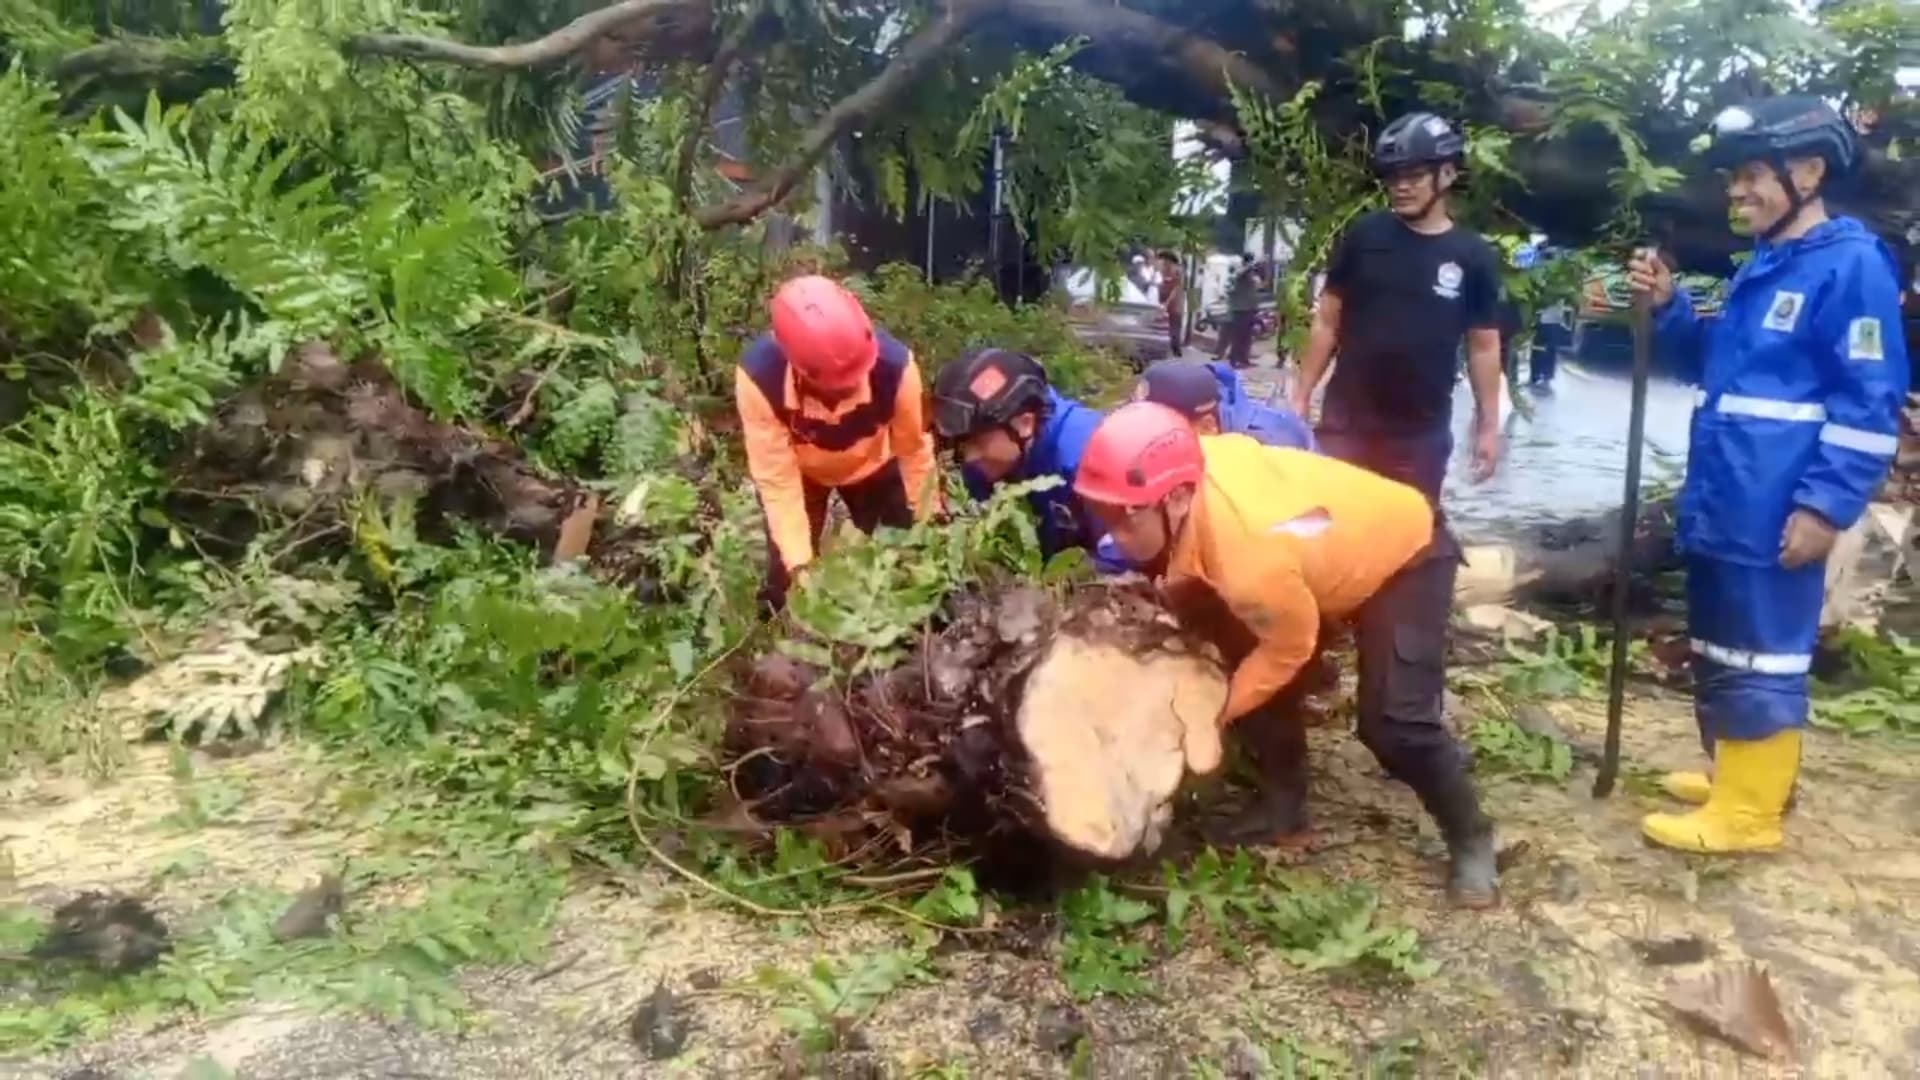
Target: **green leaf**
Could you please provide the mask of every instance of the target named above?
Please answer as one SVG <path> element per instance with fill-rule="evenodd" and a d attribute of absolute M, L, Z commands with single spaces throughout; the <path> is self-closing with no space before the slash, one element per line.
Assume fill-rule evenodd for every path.
<path fill-rule="evenodd" d="M 689 639 L 677 639 L 668 646 L 668 653 L 670 665 L 677 680 L 684 681 L 692 677 L 694 670 L 695 648 Z"/>

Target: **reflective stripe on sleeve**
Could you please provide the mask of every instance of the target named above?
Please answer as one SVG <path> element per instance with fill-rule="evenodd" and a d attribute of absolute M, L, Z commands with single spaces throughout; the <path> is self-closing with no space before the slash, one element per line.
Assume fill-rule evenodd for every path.
<path fill-rule="evenodd" d="M 1897 436 L 1827 422 L 1821 430 L 1819 440 L 1824 443 L 1873 455 L 1890 458 L 1896 456 L 1899 450 L 1899 442 Z"/>
<path fill-rule="evenodd" d="M 1763 674 L 1786 675 L 1799 675 L 1809 673 L 1812 654 L 1779 654 L 1759 653 L 1729 648 L 1699 639 L 1691 639 L 1691 650 L 1706 659 L 1725 666 Z"/>

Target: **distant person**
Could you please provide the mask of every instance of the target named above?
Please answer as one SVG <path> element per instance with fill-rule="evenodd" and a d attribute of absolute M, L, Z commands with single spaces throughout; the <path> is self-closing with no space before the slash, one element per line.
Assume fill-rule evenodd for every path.
<path fill-rule="evenodd" d="M 1264 404 L 1249 397 L 1239 375 L 1228 365 L 1218 362 L 1167 360 L 1150 366 L 1137 382 L 1133 398 L 1165 405 L 1188 417 L 1201 435 L 1245 434 L 1266 445 L 1313 451 L 1318 449 L 1312 431 L 1305 421 L 1287 408 Z"/>
<path fill-rule="evenodd" d="M 1559 351 L 1571 346 L 1573 310 L 1572 305 L 1561 300 L 1543 309 L 1537 320 L 1529 358 L 1529 385 L 1536 388 L 1549 387 L 1554 379 Z"/>
<path fill-rule="evenodd" d="M 1326 391 L 1317 435 L 1325 452 L 1417 488 L 1437 507 L 1452 448 L 1451 415 L 1458 354 L 1464 341 L 1476 409 L 1473 439 L 1474 477 L 1482 481 L 1494 475 L 1501 455 L 1500 404 L 1502 368 L 1499 320 L 1500 260 L 1486 240 L 1451 219 L 1447 195 L 1460 173 L 1466 143 L 1445 120 L 1428 113 L 1412 113 L 1389 124 L 1373 149 L 1372 167 L 1388 191 L 1390 209 L 1361 217 L 1341 238 L 1332 257 L 1293 395 L 1293 410 L 1303 416 L 1337 349 L 1339 360 Z"/>
<path fill-rule="evenodd" d="M 882 526 L 905 528 L 940 504 L 932 441 L 925 432 L 921 375 L 910 348 L 874 326 L 856 296 L 826 277 L 802 276 L 783 284 L 770 302 L 772 330 L 749 344 L 735 373 L 735 397 L 743 431 L 748 467 L 765 516 L 770 565 L 760 598 L 765 608 L 783 608 L 793 577 L 805 572 L 815 556 L 831 493 L 839 493 L 855 526 L 869 533 Z"/>
<path fill-rule="evenodd" d="M 1825 594 L 1825 563 L 1840 533 L 1858 521 L 1897 457 L 1899 410 L 1909 381 L 1909 359 L 1901 333 L 1898 267 L 1886 245 L 1856 219 L 1830 216 L 1825 195 L 1858 164 L 1863 150 L 1850 124 L 1819 98 L 1782 96 L 1724 109 L 1709 127 L 1708 163 L 1726 174 L 1732 217 L 1757 241 L 1752 256 L 1733 276 L 1720 316 L 1703 320 L 1657 251 L 1638 252 L 1630 266 L 1631 287 L 1651 304 L 1658 343 L 1702 392 L 1693 419 L 1685 486 L 1680 496 L 1677 540 L 1686 553 L 1689 633 L 1693 655 L 1695 717 L 1713 772 L 1670 774 L 1663 783 L 1669 794 L 1700 807 L 1688 814 L 1651 814 L 1641 822 L 1645 838 L 1665 847 L 1705 854 L 1774 850 L 1783 843 L 1783 815 L 1796 783 L 1809 709 L 1808 680 Z"/>
<path fill-rule="evenodd" d="M 1042 552 L 1047 558 L 1074 546 L 1093 552 L 1096 540 L 1081 515 L 1071 489 L 1085 444 L 1100 420 L 1101 413 L 1052 389 L 1042 364 L 1028 355 L 995 348 L 975 350 L 944 364 L 935 375 L 932 406 L 934 435 L 960 460 L 963 481 L 974 498 L 985 500 L 998 485 L 1057 476 L 1064 483 L 1026 497 L 1037 519 Z"/>
<path fill-rule="evenodd" d="M 1177 359 L 1183 355 L 1186 294 L 1184 276 L 1178 256 L 1170 250 L 1162 250 L 1156 255 L 1160 275 L 1158 286 L 1158 301 L 1168 320 L 1170 356 Z"/>
<path fill-rule="evenodd" d="M 1231 283 L 1227 304 L 1227 321 L 1222 331 L 1218 358 L 1237 369 L 1251 367 L 1251 354 L 1259 310 L 1267 284 L 1265 267 L 1255 261 L 1239 271 Z"/>

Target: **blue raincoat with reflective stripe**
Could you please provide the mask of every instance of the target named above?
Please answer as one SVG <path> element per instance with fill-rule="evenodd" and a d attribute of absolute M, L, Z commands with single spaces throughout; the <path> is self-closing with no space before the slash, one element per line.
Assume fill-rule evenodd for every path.
<path fill-rule="evenodd" d="M 1897 264 L 1888 248 L 1856 220 L 1838 217 L 1799 239 L 1777 245 L 1761 244 L 1733 279 L 1723 311 L 1717 318 L 1701 319 L 1684 293 L 1655 317 L 1659 345 L 1701 389 L 1692 425 L 1688 472 L 1680 503 L 1679 540 L 1687 552 L 1753 566 L 1777 566 L 1781 535 L 1791 510 L 1806 507 L 1843 530 L 1857 521 L 1896 457 L 1898 415 L 1908 384 L 1908 364 L 1902 332 Z"/>
<path fill-rule="evenodd" d="M 1663 351 L 1698 385 L 1687 476 L 1680 500 L 1679 541 L 1689 557 L 1689 622 L 1695 661 L 1697 718 L 1709 749 L 1716 738 L 1757 739 L 1806 723 L 1806 679 L 1823 599 L 1823 570 L 1819 564 L 1789 571 L 1778 564 L 1785 523 L 1795 509 L 1808 509 L 1842 530 L 1858 520 L 1896 455 L 1898 414 L 1908 380 L 1908 360 L 1901 334 L 1897 267 L 1887 247 L 1852 218 L 1822 223 L 1799 240 L 1760 246 L 1735 276 L 1720 317 L 1702 320 L 1684 293 L 1655 317 L 1654 327 Z"/>

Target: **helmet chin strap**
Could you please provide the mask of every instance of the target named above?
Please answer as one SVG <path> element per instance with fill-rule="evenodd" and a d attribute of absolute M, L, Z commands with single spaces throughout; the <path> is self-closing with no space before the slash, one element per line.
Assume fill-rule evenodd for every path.
<path fill-rule="evenodd" d="M 1171 562 L 1171 555 L 1175 546 L 1175 536 L 1170 514 L 1167 505 L 1167 501 L 1164 497 L 1157 505 L 1156 510 L 1161 519 L 1163 543 L 1160 552 L 1139 568 L 1147 577 L 1156 579 L 1164 576 Z"/>
<path fill-rule="evenodd" d="M 1803 211 L 1806 201 L 1795 184 L 1783 156 L 1776 153 L 1768 161 L 1789 202 L 1788 211 L 1776 222 L 1762 233 L 1761 239 L 1770 243 L 1782 232 L 1794 223 Z"/>
<path fill-rule="evenodd" d="M 1433 193 L 1417 212 L 1408 219 L 1416 221 L 1425 219 L 1432 211 L 1444 194 L 1439 178 L 1441 167 L 1439 163 L 1430 163 L 1428 169 L 1432 184 Z"/>

